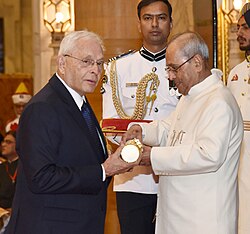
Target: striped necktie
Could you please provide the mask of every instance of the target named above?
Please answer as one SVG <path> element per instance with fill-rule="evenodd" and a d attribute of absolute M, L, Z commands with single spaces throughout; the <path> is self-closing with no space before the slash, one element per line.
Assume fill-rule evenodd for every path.
<path fill-rule="evenodd" d="M 87 124 L 90 135 L 98 148 L 98 149 L 101 154 L 105 153 L 103 151 L 103 145 L 102 147 L 100 136 L 98 134 L 98 130 L 95 121 L 95 117 L 92 112 L 91 108 L 88 103 L 84 101 L 82 106 L 81 109 L 82 114 L 86 123 Z"/>

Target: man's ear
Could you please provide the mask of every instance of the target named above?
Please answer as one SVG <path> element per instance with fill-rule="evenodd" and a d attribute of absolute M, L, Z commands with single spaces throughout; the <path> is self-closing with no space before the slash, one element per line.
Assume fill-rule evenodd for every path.
<path fill-rule="evenodd" d="M 139 19 L 138 18 L 137 25 L 137 26 L 139 33 L 142 33 L 141 28 L 141 23 Z"/>
<path fill-rule="evenodd" d="M 170 24 L 170 28 L 172 31 L 173 25 L 173 20 L 171 20 Z"/>
<path fill-rule="evenodd" d="M 196 54 L 193 59 L 194 61 L 195 67 L 198 72 L 200 72 L 203 68 L 203 58 L 198 54 Z"/>
<path fill-rule="evenodd" d="M 61 55 L 62 56 L 58 56 L 57 60 L 59 61 L 57 61 L 58 65 L 58 69 L 62 75 L 63 74 L 65 73 L 65 57 Z"/>

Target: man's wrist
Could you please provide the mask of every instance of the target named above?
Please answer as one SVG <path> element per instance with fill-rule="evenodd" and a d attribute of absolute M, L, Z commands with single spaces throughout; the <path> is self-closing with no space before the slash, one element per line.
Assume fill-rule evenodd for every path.
<path fill-rule="evenodd" d="M 102 180 L 105 181 L 106 179 L 106 174 L 105 169 L 103 165 L 104 164 L 101 164 L 103 175 L 102 176 Z"/>

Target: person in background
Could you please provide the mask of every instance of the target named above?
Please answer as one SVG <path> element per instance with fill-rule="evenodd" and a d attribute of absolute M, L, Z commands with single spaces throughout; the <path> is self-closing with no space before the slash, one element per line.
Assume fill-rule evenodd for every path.
<path fill-rule="evenodd" d="M 5 161 L 5 159 L 1 157 L 2 155 L 2 149 L 1 144 L 4 138 L 2 134 L 1 135 L 1 131 L 0 133 L 0 164 Z"/>
<path fill-rule="evenodd" d="M 123 146 L 119 147 L 113 154 L 107 155 L 106 143 L 97 120 L 86 98 L 86 94 L 94 92 L 102 72 L 104 60 L 103 52 L 104 48 L 103 43 L 99 36 L 95 33 L 84 30 L 72 32 L 66 35 L 61 42 L 57 60 L 57 71 L 48 82 L 30 101 L 26 106 L 20 118 L 17 134 L 17 152 L 20 157 L 16 189 L 10 221 L 7 227 L 6 234 L 14 234 L 34 233 L 38 234 L 51 233 L 67 234 L 72 233 L 77 234 L 88 233 L 103 234 L 106 210 L 107 187 L 112 175 L 132 169 L 138 162 L 127 164 L 120 157 L 120 153 Z"/>
<path fill-rule="evenodd" d="M 0 144 L 2 142 L 4 137 L 3 136 L 0 131 Z"/>
<path fill-rule="evenodd" d="M 23 82 L 21 82 L 17 88 L 15 92 L 12 96 L 13 105 L 14 111 L 16 116 L 12 119 L 8 121 L 7 122 L 5 129 L 6 134 L 9 130 L 16 131 L 18 127 L 19 120 L 25 106 L 29 101 L 31 99 L 31 95 L 29 93 L 27 88 Z"/>
<path fill-rule="evenodd" d="M 16 132 L 14 131 L 11 131 L 7 132 L 1 144 L 2 148 L 2 156 L 4 157 L 5 161 L 1 164 L 0 165 L 0 213 L 1 219 L 0 223 L 2 223 L 2 228 L 0 228 L 0 234 L 4 231 L 7 224 L 9 220 L 9 218 L 11 211 L 12 202 L 14 197 L 15 191 L 17 173 L 18 157 L 15 147 L 16 147 Z"/>
<path fill-rule="evenodd" d="M 103 123 L 108 119 L 121 119 L 121 123 L 136 119 L 152 120 L 165 118 L 174 110 L 178 100 L 178 93 L 173 86 L 173 82 L 166 79 L 165 68 L 165 55 L 168 37 L 172 28 L 172 7 L 168 0 L 141 0 L 137 6 L 138 20 L 138 29 L 142 36 L 142 46 L 139 51 L 126 55 L 122 55 L 108 63 L 103 83 Z M 155 232 L 155 224 L 154 219 L 156 210 L 157 192 L 158 183 L 157 178 L 152 171 L 152 168 L 147 166 L 138 166 L 131 171 L 114 177 L 114 190 L 116 194 L 117 208 L 121 232 L 123 234 L 150 234 Z M 107 136 L 111 141 L 119 143 L 120 140 L 116 133 Z M 116 123 L 111 121 L 112 126 Z"/>
<path fill-rule="evenodd" d="M 159 187 L 156 220 L 156 234 L 223 234 L 237 234 L 238 200 L 238 188 L 237 177 L 241 143 L 243 135 L 243 121 L 238 105 L 230 91 L 224 85 L 221 80 L 222 71 L 215 69 L 209 70 L 209 59 L 208 48 L 205 42 L 197 33 L 187 32 L 175 36 L 169 43 L 166 52 L 166 70 L 170 80 L 174 80 L 177 87 L 182 96 L 175 110 L 170 117 L 163 120 L 155 121 L 151 123 L 133 124 L 123 138 L 123 142 L 135 137 L 143 141 L 144 145 L 142 156 L 141 165 L 152 165 L 155 174 L 159 176 Z"/>
<path fill-rule="evenodd" d="M 240 50 L 245 51 L 245 60 L 233 68 L 230 72 L 227 81 L 227 85 L 233 94 L 237 101 L 239 105 L 244 122 L 244 136 L 242 145 L 240 162 L 239 173 L 239 229 L 239 234 L 250 234 L 250 178 L 250 137 L 250 72 L 250 3 L 246 3 L 241 10 L 239 19 L 237 25 L 237 39 L 239 43 Z"/>

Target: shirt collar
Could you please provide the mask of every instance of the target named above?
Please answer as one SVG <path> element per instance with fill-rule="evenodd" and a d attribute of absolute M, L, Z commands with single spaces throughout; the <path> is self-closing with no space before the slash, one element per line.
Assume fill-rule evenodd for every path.
<path fill-rule="evenodd" d="M 193 86 L 189 91 L 188 96 L 192 96 L 196 95 L 200 93 L 204 90 L 206 90 L 214 84 L 220 82 L 221 82 L 221 78 L 223 74 L 221 70 L 217 69 L 213 68 L 215 69 L 211 69 L 211 75 L 206 78 L 201 82 Z"/>
<path fill-rule="evenodd" d="M 75 90 L 68 86 L 64 80 L 57 74 L 59 73 L 56 73 L 56 75 L 66 88 L 69 92 L 74 100 L 79 109 L 81 110 L 81 109 L 83 102 L 86 102 L 86 97 L 84 96 L 80 96 Z"/>
<path fill-rule="evenodd" d="M 155 53 L 153 53 L 148 50 L 143 46 L 140 50 L 139 52 L 141 55 L 141 56 L 150 61 L 160 61 L 165 58 L 166 48 L 165 48 L 159 52 Z"/>

